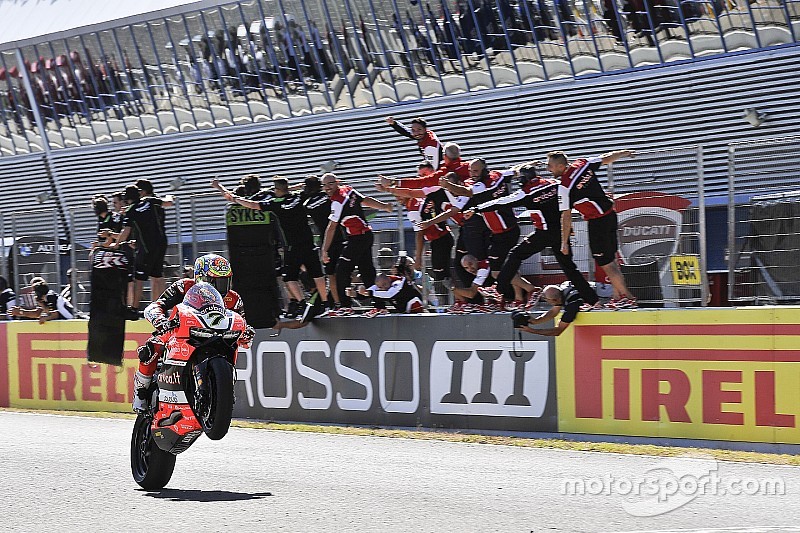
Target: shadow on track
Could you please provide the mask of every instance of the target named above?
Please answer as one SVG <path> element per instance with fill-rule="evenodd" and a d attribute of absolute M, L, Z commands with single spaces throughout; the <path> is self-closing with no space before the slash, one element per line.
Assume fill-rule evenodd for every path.
<path fill-rule="evenodd" d="M 199 502 L 218 502 L 239 501 L 254 500 L 272 496 L 271 492 L 253 493 L 244 493 L 225 491 L 215 491 L 168 489 L 163 489 L 157 492 L 147 492 L 141 489 L 140 492 L 145 492 L 147 496 L 159 499 L 166 499 L 178 502 L 188 501 Z"/>

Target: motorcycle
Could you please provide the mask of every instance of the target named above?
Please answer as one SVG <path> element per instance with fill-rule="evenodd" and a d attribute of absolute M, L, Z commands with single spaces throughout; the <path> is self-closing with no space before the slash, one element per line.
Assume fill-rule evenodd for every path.
<path fill-rule="evenodd" d="M 159 336 L 164 346 L 156 371 L 147 392 L 149 401 L 144 411 L 139 414 L 134 425 L 131 442 L 131 468 L 134 479 L 143 489 L 159 490 L 169 482 L 174 469 L 177 455 L 185 451 L 204 433 L 212 440 L 220 440 L 227 434 L 231 421 L 234 402 L 235 361 L 239 346 L 249 344 L 241 339 L 247 325 L 240 315 L 225 308 L 222 297 L 213 286 L 207 283 L 197 283 L 187 291 L 183 301 L 173 309 L 168 324 L 167 331 Z"/>

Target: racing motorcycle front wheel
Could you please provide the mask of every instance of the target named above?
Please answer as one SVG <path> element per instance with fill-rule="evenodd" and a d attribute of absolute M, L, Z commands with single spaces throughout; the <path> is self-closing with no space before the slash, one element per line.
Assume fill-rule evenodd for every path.
<path fill-rule="evenodd" d="M 206 369 L 207 388 L 201 405 L 196 413 L 207 436 L 212 440 L 220 440 L 226 435 L 229 429 L 233 412 L 234 392 L 233 367 L 224 359 L 220 357 L 214 357 L 209 360 Z"/>
<path fill-rule="evenodd" d="M 151 429 L 152 418 L 139 414 L 134 425 L 131 442 L 131 466 L 132 474 L 136 483 L 146 490 L 159 490 L 166 486 L 174 471 L 176 456 L 159 448 L 153 440 Z"/>

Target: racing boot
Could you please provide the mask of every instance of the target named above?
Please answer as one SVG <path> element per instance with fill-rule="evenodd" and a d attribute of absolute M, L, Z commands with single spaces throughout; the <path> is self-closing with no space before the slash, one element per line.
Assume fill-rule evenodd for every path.
<path fill-rule="evenodd" d="M 141 413 L 145 411 L 148 403 L 147 395 L 147 391 L 152 380 L 152 376 L 147 376 L 138 371 L 134 374 L 133 389 L 133 399 L 132 408 L 134 412 Z"/>

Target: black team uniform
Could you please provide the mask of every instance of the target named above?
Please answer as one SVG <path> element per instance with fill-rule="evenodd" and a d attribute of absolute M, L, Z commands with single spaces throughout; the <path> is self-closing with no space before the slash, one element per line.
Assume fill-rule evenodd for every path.
<path fill-rule="evenodd" d="M 537 177 L 527 180 L 523 180 L 522 187 L 513 194 L 499 197 L 493 200 L 474 207 L 475 212 L 482 213 L 496 210 L 500 207 L 510 208 L 523 206 L 530 210 L 530 214 L 535 230 L 512 248 L 498 275 L 498 290 L 507 298 L 514 297 L 511 282 L 524 260 L 549 246 L 566 277 L 580 294 L 586 303 L 593 304 L 598 301 L 597 295 L 583 276 L 574 262 L 571 254 L 565 255 L 560 252 L 561 242 L 560 213 L 558 201 L 558 182 Z"/>
<path fill-rule="evenodd" d="M 123 226 L 123 216 L 121 213 L 108 211 L 105 216 L 98 216 L 98 233 L 104 230 L 108 230 L 113 233 L 120 233 Z"/>
<path fill-rule="evenodd" d="M 134 278 L 134 251 L 127 243 L 115 249 L 97 248 L 90 253 L 91 273 L 90 312 L 88 328 L 87 361 L 117 365 L 122 365 L 125 330 L 125 320 L 130 316 L 126 304 L 128 283 Z M 98 232 L 108 230 L 116 234 L 121 232 L 124 226 L 125 214 L 108 211 L 104 217 L 98 216 Z"/>
<path fill-rule="evenodd" d="M 0 319 L 5 319 L 8 315 L 8 309 L 16 305 L 16 296 L 14 292 L 10 287 L 7 287 L 0 292 Z"/>
<path fill-rule="evenodd" d="M 304 201 L 303 204 L 316 227 L 319 235 L 323 237 L 327 228 L 331 211 L 331 200 L 324 191 L 319 191 L 308 195 L 303 194 Z M 335 233 L 332 241 L 329 246 L 328 254 L 330 261 L 323 265 L 324 275 L 335 275 L 336 271 L 336 265 L 344 245 L 344 236 L 340 226 Z"/>
<path fill-rule="evenodd" d="M 454 238 L 446 221 L 430 226 L 422 231 L 423 239 L 429 243 L 431 251 L 431 278 L 435 283 L 450 277 L 450 259 L 451 251 L 454 245 Z M 438 188 L 423 198 L 410 198 L 406 203 L 409 220 L 413 223 L 430 220 L 449 209 L 451 205 L 451 198 L 443 188 Z M 459 217 L 457 222 L 463 222 L 463 217 Z"/>
<path fill-rule="evenodd" d="M 586 302 L 575 287 L 570 283 L 568 283 L 560 288 L 563 300 L 563 313 L 560 318 L 560 322 L 572 323 L 576 318 L 581 306 L 585 303 L 592 303 L 590 302 Z"/>
<path fill-rule="evenodd" d="M 226 205 L 226 228 L 230 259 L 233 272 L 232 286 L 241 295 L 247 315 L 247 324 L 257 328 L 266 328 L 274 326 L 281 312 L 280 301 L 280 293 L 277 282 L 277 267 L 280 263 L 280 256 L 276 248 L 277 236 L 280 232 L 279 225 L 271 214 L 253 210 L 234 203 Z M 268 191 L 259 191 L 247 199 L 259 201 L 272 196 Z"/>
<path fill-rule="evenodd" d="M 123 226 L 132 228 L 136 241 L 136 247 L 134 265 L 134 278 L 146 282 L 150 277 L 163 278 L 163 263 L 167 248 L 167 239 L 164 224 L 165 215 L 162 206 L 162 199 L 154 197 L 144 197 L 130 207 L 124 217 Z"/>
<path fill-rule="evenodd" d="M 284 265 L 282 274 L 284 281 L 298 281 L 301 266 L 305 266 L 308 274 L 311 278 L 318 278 L 323 276 L 322 266 L 314 242 L 314 237 L 308 222 L 308 214 L 301 195 L 297 193 L 290 193 L 284 196 L 276 196 L 259 202 L 260 211 L 268 211 L 275 214 L 281 226 L 285 238 L 284 255 Z"/>
<path fill-rule="evenodd" d="M 520 234 L 520 229 L 515 215 L 511 206 L 497 205 L 495 210 L 485 210 L 480 212 L 486 226 L 490 232 L 488 249 L 486 255 L 490 261 L 491 270 L 496 272 L 500 270 L 511 249 L 517 244 Z M 479 205 L 505 195 L 509 194 L 508 179 L 514 173 L 491 171 L 480 180 L 472 184 L 473 195 L 466 207 L 466 210 L 473 206 Z M 484 257 L 477 256 L 480 260 Z"/>
<path fill-rule="evenodd" d="M 610 263 L 615 260 L 618 247 L 617 228 L 618 223 L 613 201 L 604 191 L 595 173 L 602 164 L 602 159 L 598 157 L 586 159 L 578 159 L 570 164 L 560 178 L 559 195 L 560 210 L 565 211 L 573 208 L 578 211 L 587 222 L 590 248 L 595 261 L 601 267 Z"/>
<path fill-rule="evenodd" d="M 393 305 L 396 313 L 417 313 L 425 311 L 422 301 L 422 296 L 418 290 L 411 281 L 404 277 L 398 276 L 389 276 L 392 282 L 388 289 L 383 290 L 374 285 L 368 288 L 372 293 L 375 300 L 376 308 L 385 309 L 387 303 Z"/>

